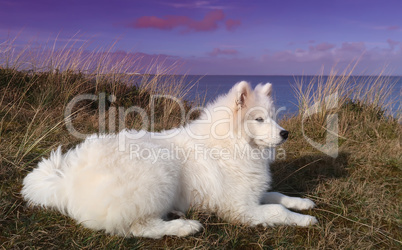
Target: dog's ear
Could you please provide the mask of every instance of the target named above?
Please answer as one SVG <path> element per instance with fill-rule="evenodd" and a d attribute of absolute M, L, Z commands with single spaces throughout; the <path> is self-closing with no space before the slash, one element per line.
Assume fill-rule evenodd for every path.
<path fill-rule="evenodd" d="M 271 96 L 272 92 L 272 84 L 270 83 L 266 83 L 266 84 L 260 87 L 260 92 L 265 95 L 267 96 Z"/>
<path fill-rule="evenodd" d="M 239 109 L 245 107 L 246 105 L 246 101 L 249 96 L 251 92 L 251 89 L 249 83 L 245 81 L 241 81 L 234 86 L 234 89 L 236 93 L 236 105 Z"/>

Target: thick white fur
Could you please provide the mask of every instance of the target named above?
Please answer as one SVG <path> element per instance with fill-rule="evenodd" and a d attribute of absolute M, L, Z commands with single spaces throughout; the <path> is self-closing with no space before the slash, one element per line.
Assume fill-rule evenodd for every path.
<path fill-rule="evenodd" d="M 116 135 L 93 135 L 63 155 L 60 148 L 50 154 L 50 158 L 42 160 L 34 170 L 24 179 L 22 192 L 23 196 L 30 204 L 54 208 L 70 216 L 86 227 L 115 234 L 159 238 L 165 235 L 185 236 L 200 231 L 203 227 L 198 221 L 185 219 L 167 220 L 166 215 L 172 211 L 186 212 L 191 206 L 213 212 L 228 221 L 242 223 L 252 226 L 260 224 L 267 226 L 283 224 L 287 225 L 308 226 L 317 222 L 314 217 L 293 212 L 286 208 L 299 210 L 314 208 L 314 203 L 307 199 L 289 197 L 275 192 L 266 192 L 271 182 L 268 159 L 260 154 L 284 141 L 279 134 L 283 129 L 273 121 L 273 106 L 271 96 L 272 84 L 258 85 L 253 91 L 247 82 L 240 82 L 231 89 L 228 94 L 218 97 L 216 101 L 207 105 L 201 117 L 183 127 L 159 133 L 146 133 L 140 138 L 132 138 L 139 131 L 123 131 Z M 151 152 L 172 152 L 176 149 L 182 153 L 166 159 Z M 240 155 L 236 148 L 243 153 L 253 152 L 257 157 Z M 263 117 L 263 122 L 254 120 Z M 123 151 L 119 147 L 123 143 Z"/>

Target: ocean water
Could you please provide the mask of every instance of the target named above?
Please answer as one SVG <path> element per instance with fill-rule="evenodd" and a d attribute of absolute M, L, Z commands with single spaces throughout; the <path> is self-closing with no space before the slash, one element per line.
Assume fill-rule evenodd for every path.
<path fill-rule="evenodd" d="M 228 76 L 214 75 L 209 75 L 205 76 L 187 76 L 187 81 L 190 83 L 196 83 L 189 93 L 188 99 L 192 100 L 197 97 L 204 98 L 206 102 L 213 100 L 219 95 L 228 92 L 233 85 L 238 82 L 244 80 L 250 82 L 253 87 L 260 83 L 272 83 L 273 87 L 273 96 L 277 110 L 281 107 L 281 111 L 277 114 L 279 119 L 285 115 L 296 114 L 298 111 L 298 105 L 293 88 L 297 81 L 303 80 L 304 83 L 308 83 L 316 76 L 251 76 L 243 75 L 245 76 L 237 75 Z M 395 84 L 389 101 L 394 100 L 398 101 L 394 105 L 391 112 L 392 115 L 396 115 L 396 111 L 401 104 L 402 94 L 402 77 L 396 76 L 394 77 L 390 77 L 390 83 Z M 354 82 L 367 81 L 367 77 L 363 76 L 350 77 L 351 85 Z M 327 77 L 323 77 L 324 82 Z"/>

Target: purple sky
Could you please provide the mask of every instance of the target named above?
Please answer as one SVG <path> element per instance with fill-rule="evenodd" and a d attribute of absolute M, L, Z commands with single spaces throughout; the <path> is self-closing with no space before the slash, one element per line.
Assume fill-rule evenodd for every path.
<path fill-rule="evenodd" d="M 118 38 L 118 50 L 144 53 L 152 57 L 156 56 L 180 61 L 183 65 L 180 71 L 192 74 L 248 74 L 253 75 L 282 74 L 291 75 L 319 73 L 323 65 L 326 73 L 336 64 L 341 69 L 355 59 L 361 57 L 356 73 L 372 74 L 387 66 L 388 72 L 397 75 L 402 75 L 402 0 L 340 0 L 334 1 L 310 0 L 220 1 L 147 0 L 142 1 L 132 0 L 67 0 L 63 1 L 43 0 L 0 0 L 0 42 L 19 33 L 18 42 L 23 44 L 33 39 L 39 42 L 45 42 L 58 36 L 60 43 L 69 39 L 78 32 L 77 44 L 90 40 L 93 48 L 98 44 L 107 45 Z"/>

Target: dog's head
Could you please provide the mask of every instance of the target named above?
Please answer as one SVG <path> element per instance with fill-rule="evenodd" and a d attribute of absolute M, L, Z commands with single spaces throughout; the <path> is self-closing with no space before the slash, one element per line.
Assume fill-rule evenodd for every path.
<path fill-rule="evenodd" d="M 237 129 L 243 138 L 247 139 L 252 144 L 254 144 L 260 147 L 274 147 L 284 142 L 288 137 L 288 131 L 279 126 L 275 121 L 276 115 L 275 108 L 273 104 L 272 93 L 272 84 L 269 83 L 257 85 L 253 91 L 248 82 L 243 81 L 236 84 L 231 90 L 229 96 L 235 97 L 232 100 L 234 107 L 234 117 Z"/>
<path fill-rule="evenodd" d="M 189 131 L 198 138 L 210 138 L 210 135 L 217 142 L 221 140 L 234 139 L 246 140 L 251 145 L 262 147 L 274 147 L 284 142 L 288 136 L 288 132 L 279 126 L 275 121 L 276 114 L 272 98 L 272 86 L 270 83 L 257 85 L 253 90 L 248 82 L 243 81 L 234 85 L 226 95 L 219 96 L 215 101 L 208 104 L 201 115 L 199 119 L 193 122 L 194 127 L 189 127 Z"/>

